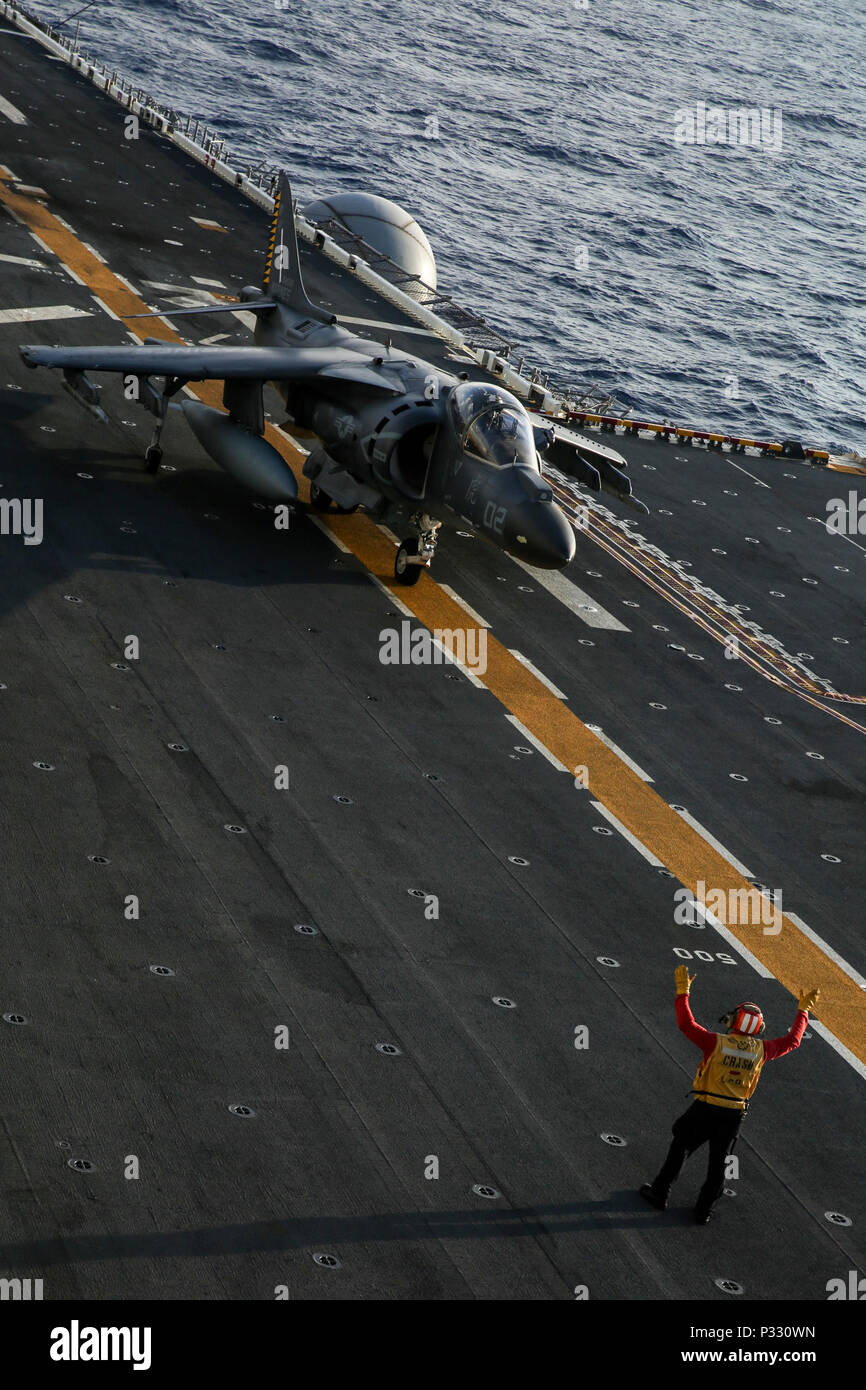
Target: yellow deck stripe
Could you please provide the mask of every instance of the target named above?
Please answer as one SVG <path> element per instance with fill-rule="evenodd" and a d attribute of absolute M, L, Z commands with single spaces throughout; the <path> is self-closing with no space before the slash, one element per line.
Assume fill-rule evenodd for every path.
<path fill-rule="evenodd" d="M 658 795 L 607 747 L 488 631 L 486 673 L 479 679 L 567 768 L 587 767 L 590 794 L 604 805 L 694 894 L 700 881 L 725 891 L 753 887 Z M 762 928 L 726 924 L 729 930 L 795 997 L 805 985 L 819 984 L 822 992 L 818 1016 L 843 1044 L 866 1065 L 866 996 L 850 977 L 784 915 L 779 936 L 764 936 Z M 363 517 L 326 518 L 328 526 L 384 584 L 396 594 L 428 628 L 472 630 L 465 611 L 425 574 L 413 589 L 395 583 L 393 576 L 393 545 Z M 635 906 L 636 931 L 640 932 L 640 905 Z"/>
<path fill-rule="evenodd" d="M 509 712 L 513 714 L 568 768 L 587 767 L 590 794 L 606 806 L 693 894 L 699 881 L 725 891 L 752 887 L 741 875 L 602 742 L 487 630 L 487 670 L 482 682 Z M 818 1015 L 821 1021 L 850 1052 L 866 1065 L 866 993 L 832 960 L 785 916 L 779 936 L 765 936 L 761 928 L 727 924 L 728 930 L 796 997 L 802 987 L 820 985 L 822 994 Z M 394 547 L 368 518 L 357 515 L 321 518 L 328 528 L 429 628 L 467 631 L 475 627 L 464 610 L 425 573 L 416 587 L 399 586 L 393 575 Z M 0 176 L 0 198 L 95 293 L 122 319 L 148 307 L 83 246 L 43 205 L 6 189 Z M 267 438 L 299 475 L 303 458 L 275 429 L 266 426 Z M 200 383 L 195 393 L 209 404 L 220 405 L 221 383 Z M 184 342 L 172 329 L 154 319 L 152 335 L 169 342 Z M 640 903 L 635 906 L 636 932 L 641 930 Z M 302 496 L 308 496 L 308 483 L 298 476 Z"/>
<path fill-rule="evenodd" d="M 120 319 L 125 321 L 132 315 L 150 312 L 150 307 L 115 276 L 113 272 L 90 252 L 75 235 L 59 222 L 46 205 L 23 195 L 12 193 L 6 186 L 7 176 L 0 172 L 0 201 L 16 214 L 20 221 L 37 234 L 42 242 Z M 159 318 L 153 318 L 143 330 L 139 321 L 130 322 L 126 326 L 140 337 L 142 333 L 165 342 L 186 346 L 187 342 Z M 202 402 L 217 408 L 222 408 L 222 381 L 192 383 L 189 388 Z M 270 426 L 266 423 L 266 437 L 279 451 L 290 465 L 303 465 L 303 456 Z"/>

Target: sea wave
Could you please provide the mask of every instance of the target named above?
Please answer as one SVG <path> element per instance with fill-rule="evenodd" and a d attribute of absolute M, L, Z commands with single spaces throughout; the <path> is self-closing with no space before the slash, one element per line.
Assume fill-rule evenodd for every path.
<path fill-rule="evenodd" d="M 577 5 L 549 0 L 527 7 L 514 0 L 439 0 L 434 8 L 419 0 L 275 0 L 117 0 L 80 15 L 82 43 L 177 109 L 193 112 L 230 138 L 234 162 L 264 158 L 290 169 L 302 199 L 364 188 L 402 202 L 434 242 L 441 288 L 480 311 L 561 382 L 608 379 L 639 413 L 766 432 L 866 449 L 862 404 L 866 389 L 866 348 L 862 317 L 862 209 L 866 187 L 866 82 L 855 58 L 862 49 L 861 17 L 842 0 L 806 7 L 775 0 L 736 0 L 708 9 L 689 0 Z M 781 109 L 784 139 L 777 155 L 745 147 L 675 144 L 674 113 L 699 103 Z M 726 373 L 744 382 L 735 400 L 722 393 Z M 577 245 L 589 251 L 585 270 L 574 266 Z M 54 18 L 47 0 L 30 0 L 47 20 Z"/>

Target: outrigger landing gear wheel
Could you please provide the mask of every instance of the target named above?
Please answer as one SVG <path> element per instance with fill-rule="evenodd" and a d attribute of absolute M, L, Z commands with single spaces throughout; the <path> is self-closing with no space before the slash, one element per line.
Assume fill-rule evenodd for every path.
<path fill-rule="evenodd" d="M 147 471 L 151 473 L 156 473 L 159 469 L 163 456 L 163 450 L 157 445 L 150 445 L 145 452 L 145 459 L 147 467 Z"/>
<path fill-rule="evenodd" d="M 419 555 L 419 541 L 415 538 L 410 538 L 402 543 L 399 548 L 395 560 L 394 571 L 396 579 L 407 586 L 417 584 L 425 566 L 410 563 L 409 557 Z"/>
<path fill-rule="evenodd" d="M 318 487 L 315 483 L 310 483 L 310 504 L 314 510 L 325 512 L 329 510 L 331 506 L 331 498 Z"/>

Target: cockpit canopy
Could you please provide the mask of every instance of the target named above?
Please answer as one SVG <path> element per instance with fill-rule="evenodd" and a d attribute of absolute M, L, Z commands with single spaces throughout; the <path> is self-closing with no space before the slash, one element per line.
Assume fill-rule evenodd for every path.
<path fill-rule="evenodd" d="M 523 406 L 517 398 L 498 385 L 477 382 L 461 384 L 453 389 L 448 398 L 449 415 L 462 448 L 497 466 L 503 466 L 521 463 L 537 470 L 538 466 L 533 431 Z"/>

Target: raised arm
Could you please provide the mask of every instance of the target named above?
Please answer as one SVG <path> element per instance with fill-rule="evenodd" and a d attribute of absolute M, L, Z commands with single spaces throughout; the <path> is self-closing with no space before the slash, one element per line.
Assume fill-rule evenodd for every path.
<path fill-rule="evenodd" d="M 813 1011 L 820 995 L 820 990 L 816 988 L 801 993 L 798 1002 L 798 1011 L 793 1025 L 787 1035 L 766 1041 L 764 1045 L 764 1061 L 770 1061 L 780 1058 L 799 1046 L 804 1032 L 809 1020 L 809 1011 Z"/>
<path fill-rule="evenodd" d="M 676 1004 L 677 1023 L 680 1029 L 687 1038 L 702 1050 L 705 1060 L 715 1048 L 717 1034 L 704 1028 L 695 1021 L 689 1002 L 689 991 L 695 977 L 689 975 L 687 966 L 683 965 L 676 968 L 675 975 L 677 993 Z"/>

